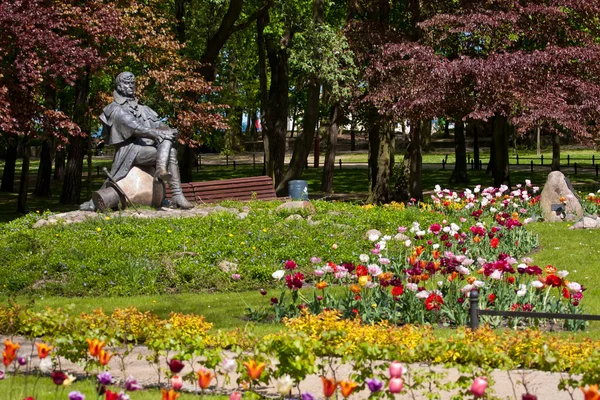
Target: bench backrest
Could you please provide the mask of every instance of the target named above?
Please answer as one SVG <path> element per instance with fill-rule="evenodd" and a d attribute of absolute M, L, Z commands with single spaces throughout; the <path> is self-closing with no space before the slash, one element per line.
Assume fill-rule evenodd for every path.
<path fill-rule="evenodd" d="M 182 184 L 182 190 L 185 196 L 189 201 L 197 203 L 212 203 L 227 200 L 249 201 L 254 199 L 261 200 L 277 199 L 272 180 L 269 176 L 258 176 L 214 181 L 194 182 Z M 167 188 L 167 198 L 171 199 L 171 193 L 169 188 Z"/>

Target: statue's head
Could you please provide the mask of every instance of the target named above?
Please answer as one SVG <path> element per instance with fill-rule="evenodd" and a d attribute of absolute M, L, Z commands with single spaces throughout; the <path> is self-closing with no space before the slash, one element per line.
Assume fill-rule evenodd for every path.
<path fill-rule="evenodd" d="M 125 97 L 130 98 L 135 98 L 135 76 L 130 72 L 122 72 L 117 76 L 116 81 L 116 89 L 118 93 Z"/>

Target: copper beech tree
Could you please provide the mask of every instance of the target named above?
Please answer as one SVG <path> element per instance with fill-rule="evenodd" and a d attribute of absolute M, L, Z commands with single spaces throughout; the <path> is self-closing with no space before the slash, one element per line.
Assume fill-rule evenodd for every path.
<path fill-rule="evenodd" d="M 44 145 L 68 144 L 69 155 L 61 196 L 61 203 L 75 204 L 80 202 L 83 162 L 86 153 L 90 154 L 90 134 L 95 123 L 93 116 L 99 113 L 112 90 L 112 85 L 101 85 L 121 70 L 130 69 L 141 77 L 142 89 L 148 89 L 146 99 L 161 110 L 182 133 L 181 140 L 192 144 L 199 139 L 199 133 L 226 127 L 221 116 L 205 98 L 213 90 L 198 72 L 200 66 L 185 59 L 180 54 L 181 46 L 174 38 L 175 21 L 160 17 L 157 2 L 105 1 L 8 0 L 0 3 L 0 132 L 10 139 L 9 143 L 16 143 L 12 138 L 20 137 L 25 150 L 18 204 L 18 212 L 26 212 L 27 185 L 29 168 L 28 145 L 30 138 L 45 138 Z M 14 164 L 13 160 L 13 176 L 3 176 L 3 190 L 14 178 Z M 42 153 L 41 165 L 47 165 L 48 161 Z M 11 170 L 7 164 L 4 174 Z M 91 85 L 95 78 L 98 84 Z"/>
<path fill-rule="evenodd" d="M 371 58 L 365 79 L 370 84 L 364 100 L 376 106 L 380 113 L 398 118 L 422 118 L 449 117 L 456 121 L 489 120 L 492 126 L 494 146 L 492 170 L 496 187 L 510 182 L 508 166 L 508 135 L 513 130 L 522 133 L 538 127 L 558 134 L 571 133 L 580 141 L 585 142 L 597 137 L 600 112 L 600 60 L 599 31 L 600 3 L 575 0 L 503 0 L 491 2 L 478 0 L 446 1 L 421 0 L 420 7 L 425 16 L 418 25 L 419 35 L 411 37 L 396 35 L 381 45 Z"/>

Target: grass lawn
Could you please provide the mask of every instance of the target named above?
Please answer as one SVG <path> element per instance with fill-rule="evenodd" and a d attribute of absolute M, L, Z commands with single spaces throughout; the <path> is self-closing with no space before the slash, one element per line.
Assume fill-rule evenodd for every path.
<path fill-rule="evenodd" d="M 73 305 L 73 313 L 89 312 L 100 307 L 108 314 L 116 308 L 122 308 L 133 306 L 144 312 L 148 310 L 165 320 L 171 312 L 191 313 L 204 316 L 210 322 L 214 324 L 213 329 L 218 330 L 244 329 L 249 328 L 257 335 L 264 335 L 277 332 L 284 326 L 280 323 L 272 322 L 257 323 L 249 321 L 246 317 L 246 311 L 249 306 L 255 310 L 261 310 L 269 306 L 269 297 L 278 296 L 279 292 L 273 289 L 264 297 L 257 291 L 243 292 L 213 293 L 194 293 L 170 295 L 137 296 L 125 297 L 78 297 L 74 298 L 52 297 L 34 298 L 33 310 L 41 310 L 47 307 L 55 308 Z M 19 296 L 16 300 L 21 303 L 27 303 L 33 299 Z"/>
<path fill-rule="evenodd" d="M 77 380 L 71 385 L 67 387 L 56 387 L 49 376 L 41 376 L 38 381 L 37 376 L 30 376 L 26 378 L 22 376 L 14 378 L 0 380 L 0 400 L 9 400 L 22 399 L 35 394 L 35 400 L 43 400 L 66 399 L 69 393 L 73 391 L 78 391 L 85 395 L 87 400 L 97 399 L 94 385 L 96 382 L 85 380 Z M 150 389 L 146 390 L 131 392 L 126 392 L 132 400 L 155 400 L 161 398 L 161 394 L 159 389 Z M 197 399 L 199 395 L 182 392 L 178 400 Z M 124 389 L 115 386 L 107 388 L 110 390 L 118 393 Z M 225 399 L 229 396 L 207 396 L 213 399 Z M 100 398 L 104 399 L 104 395 Z"/>
<path fill-rule="evenodd" d="M 251 307 L 256 310 L 261 310 L 268 306 L 268 298 L 279 296 L 279 290 L 267 287 L 268 293 L 263 298 L 258 291 L 223 293 L 194 293 L 170 295 L 115 297 L 95 297 L 75 298 L 53 297 L 34 298 L 35 302 L 33 307 L 38 310 L 48 306 L 55 308 L 72 304 L 75 312 L 88 312 L 99 307 L 107 313 L 118 307 L 134 306 L 143 311 L 150 311 L 165 319 L 170 312 L 194 313 L 205 316 L 208 321 L 214 324 L 214 329 L 226 330 L 239 328 L 243 329 L 250 326 L 258 336 L 276 332 L 283 328 L 282 324 L 270 322 L 251 323 L 245 318 L 247 308 Z M 539 235 L 541 246 L 530 255 L 541 268 L 549 264 L 560 270 L 569 270 L 569 278 L 582 284 L 587 288 L 582 304 L 585 313 L 600 314 L 600 288 L 596 286 L 600 279 L 600 249 L 597 245 L 600 234 L 599 230 L 568 230 L 569 223 L 536 223 L 528 225 L 528 229 Z M 591 323 L 589 331 L 576 333 L 576 338 L 588 337 L 600 340 L 600 323 Z M 24 303 L 32 299 L 19 296 L 18 301 Z M 451 329 L 441 329 L 440 334 L 451 331 Z M 571 333 L 558 333 L 558 335 L 571 335 Z"/>

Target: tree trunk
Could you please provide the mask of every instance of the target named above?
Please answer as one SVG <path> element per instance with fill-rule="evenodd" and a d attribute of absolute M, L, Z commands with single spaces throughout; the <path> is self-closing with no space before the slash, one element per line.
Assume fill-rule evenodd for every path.
<path fill-rule="evenodd" d="M 41 197 L 50 197 L 51 195 L 50 186 L 52 178 L 52 153 L 53 143 L 52 139 L 48 138 L 42 142 L 42 146 L 40 158 L 40 162 L 37 174 L 36 186 L 32 196 Z"/>
<path fill-rule="evenodd" d="M 467 173 L 466 141 L 465 138 L 465 126 L 463 121 L 457 118 L 455 124 L 455 164 L 453 172 L 450 178 L 450 182 L 461 183 L 466 183 L 469 181 Z"/>
<path fill-rule="evenodd" d="M 179 161 L 180 177 L 182 183 L 187 183 L 193 181 L 193 171 L 195 151 L 194 149 L 187 145 L 182 145 L 182 149 L 181 154 Z"/>
<path fill-rule="evenodd" d="M 449 120 L 446 119 L 444 122 L 444 136 L 445 138 L 449 138 L 450 136 L 449 124 Z"/>
<path fill-rule="evenodd" d="M 324 193 L 331 194 L 333 191 L 333 183 L 335 164 L 335 159 L 337 148 L 337 142 L 340 124 L 343 118 L 343 114 L 341 108 L 340 103 L 336 102 L 332 107 L 327 132 L 327 149 L 324 164 L 322 182 L 321 188 Z"/>
<path fill-rule="evenodd" d="M 46 137 L 42 143 L 42 148 L 40 158 L 40 162 L 38 170 L 35 189 L 33 195 L 37 197 L 47 197 L 51 196 L 50 187 L 52 176 L 52 155 L 54 144 L 53 138 L 50 132 L 46 132 Z M 56 110 L 56 89 L 50 84 L 46 84 L 44 96 L 45 98 L 45 107 L 49 110 Z M 48 130 L 53 128 L 49 126 L 44 127 Z"/>
<path fill-rule="evenodd" d="M 350 149 L 351 151 L 355 151 L 355 139 L 356 134 L 355 129 L 356 127 L 354 121 L 354 115 L 353 118 L 350 122 Z"/>
<path fill-rule="evenodd" d="M 541 155 L 541 134 L 540 132 L 541 130 L 539 126 L 536 129 L 537 148 L 537 157 L 540 157 Z"/>
<path fill-rule="evenodd" d="M 431 144 L 432 134 L 432 122 L 433 121 L 430 120 L 426 121 L 422 121 L 421 126 L 421 140 L 422 150 L 425 151 L 429 150 Z"/>
<path fill-rule="evenodd" d="M 79 204 L 81 201 L 82 177 L 83 163 L 87 148 L 87 137 L 90 133 L 90 125 L 88 115 L 89 102 L 88 101 L 90 85 L 89 67 L 76 82 L 75 87 L 76 96 L 73 117 L 74 122 L 78 124 L 82 131 L 81 135 L 71 137 L 67 159 L 67 163 L 63 185 L 60 198 L 60 204 Z"/>
<path fill-rule="evenodd" d="M 551 167 L 552 171 L 560 171 L 560 137 L 556 132 L 552 132 L 552 162 Z"/>
<path fill-rule="evenodd" d="M 20 182 L 19 186 L 19 190 L 16 213 L 27 214 L 28 212 L 27 200 L 28 190 L 29 177 L 30 157 L 30 151 L 29 140 L 28 135 L 25 135 L 23 141 L 24 150 L 23 159 Z"/>
<path fill-rule="evenodd" d="M 390 185 L 391 157 L 392 151 L 391 146 L 394 133 L 393 124 L 387 118 L 378 115 L 375 124 L 376 128 L 369 134 L 379 136 L 373 139 L 373 148 L 370 148 L 370 153 L 372 152 L 377 154 L 373 161 L 371 180 L 370 190 L 366 202 L 372 204 L 380 204 L 389 202 L 390 198 Z M 376 143 L 377 147 L 374 146 Z"/>
<path fill-rule="evenodd" d="M 14 135 L 10 135 L 7 139 L 7 149 L 6 158 L 3 171 L 2 177 L 2 181 L 0 185 L 0 191 L 7 192 L 14 192 L 14 187 L 16 164 L 17 155 L 18 137 Z"/>
<path fill-rule="evenodd" d="M 478 126 L 476 122 L 472 122 L 470 123 L 473 127 L 473 135 L 474 157 L 474 169 L 476 170 L 480 170 L 480 152 L 478 136 Z"/>
<path fill-rule="evenodd" d="M 287 196 L 288 188 L 288 182 L 292 180 L 297 179 L 302 175 L 315 135 L 316 126 L 319 114 L 319 106 L 320 84 L 314 79 L 308 87 L 307 101 L 304 113 L 302 132 L 297 137 L 294 145 L 294 149 L 290 164 L 282 180 L 278 186 L 276 191 L 278 196 Z"/>
<path fill-rule="evenodd" d="M 269 147 L 267 159 L 267 170 L 274 181 L 275 187 L 279 188 L 284 175 L 284 169 L 286 142 L 288 107 L 289 83 L 289 76 L 288 63 L 289 57 L 287 45 L 291 44 L 292 34 L 291 30 L 286 30 L 280 40 L 276 42 L 271 37 L 267 37 L 265 41 L 271 73 L 271 79 L 268 97 L 266 112 L 264 116 L 265 137 L 267 138 Z"/>
<path fill-rule="evenodd" d="M 499 187 L 502 185 L 506 185 L 510 187 L 509 160 L 509 132 L 510 128 L 506 117 L 496 113 L 493 124 L 493 145 L 495 150 L 492 174 L 493 175 L 494 187 Z"/>
<path fill-rule="evenodd" d="M 269 22 L 269 15 L 268 13 L 258 18 L 257 23 L 257 42 L 258 50 L 259 72 L 260 100 L 261 109 L 260 114 L 261 121 L 264 152 L 263 174 L 274 178 L 274 167 L 273 160 L 271 156 L 270 129 L 270 125 L 266 123 L 270 118 L 270 111 L 268 102 L 269 96 L 267 85 L 266 47 L 264 33 L 264 28 Z"/>
<path fill-rule="evenodd" d="M 65 149 L 63 148 L 56 151 L 55 155 L 54 168 L 54 173 L 53 180 L 63 180 L 65 175 L 66 163 L 66 158 Z"/>
<path fill-rule="evenodd" d="M 421 132 L 420 125 L 421 121 L 411 121 L 410 138 L 407 148 L 407 155 L 409 167 L 408 188 L 410 197 L 420 202 L 423 198 L 422 181 L 422 153 L 420 133 Z"/>

